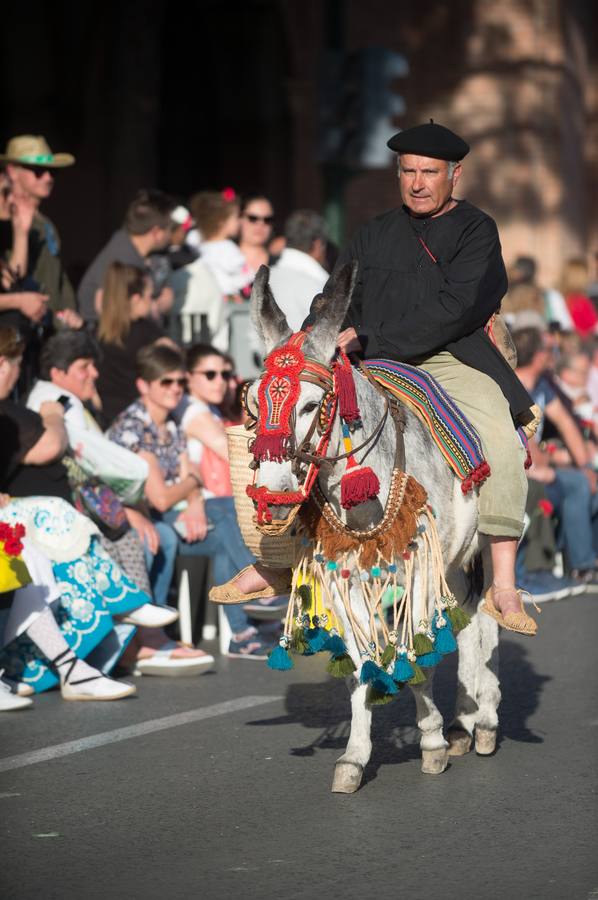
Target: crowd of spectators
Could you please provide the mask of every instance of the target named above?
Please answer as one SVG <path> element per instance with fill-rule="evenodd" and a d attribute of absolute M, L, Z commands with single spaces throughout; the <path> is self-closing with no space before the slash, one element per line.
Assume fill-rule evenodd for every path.
<path fill-rule="evenodd" d="M 25 526 L 21 555 L 32 579 L 0 594 L 0 710 L 30 705 L 29 695 L 57 685 L 69 700 L 112 700 L 132 695 L 136 687 L 109 674 L 196 675 L 208 670 L 215 660 L 205 650 L 176 641 L 176 557 L 200 556 L 209 559 L 215 583 L 224 583 L 255 560 L 241 537 L 234 509 L 225 428 L 242 420 L 239 392 L 243 386 L 231 354 L 231 311 L 247 302 L 256 273 L 262 264 L 271 266 L 270 288 L 293 329 L 299 328 L 332 269 L 335 251 L 321 216 L 313 210 L 295 210 L 277 235 L 273 203 L 260 192 L 240 198 L 232 188 L 196 192 L 186 205 L 159 190 L 140 190 L 123 211 L 123 223 L 90 263 L 75 291 L 63 266 L 58 230 L 40 208 L 53 191 L 55 172 L 76 162 L 69 153 L 53 153 L 43 137 L 13 137 L 0 159 L 0 415 L 2 430 L 0 473 L 0 542 L 7 528 Z M 517 560 L 519 580 L 537 602 L 598 586 L 598 283 L 580 259 L 567 262 L 559 286 L 540 286 L 535 259 L 520 256 L 511 268 L 509 291 L 502 308 L 517 350 L 519 376 L 542 412 L 539 428 L 530 442 L 528 525 Z M 236 659 L 264 659 L 278 639 L 270 620 L 279 620 L 289 597 L 276 595 L 244 605 L 224 607 L 231 633 L 227 654 Z M 260 363 L 263 348 L 250 328 L 244 337 Z"/>
<path fill-rule="evenodd" d="M 0 467 L 0 529 L 23 526 L 22 556 L 32 580 L 0 594 L 0 709 L 30 706 L 30 695 L 58 685 L 67 700 L 111 700 L 134 694 L 135 685 L 109 675 L 195 675 L 207 671 L 215 660 L 204 650 L 170 638 L 176 634 L 176 557 L 202 556 L 209 560 L 214 583 L 225 582 L 255 561 L 240 534 L 233 503 L 225 427 L 243 420 L 239 399 L 242 383 L 229 352 L 231 308 L 248 301 L 253 280 L 261 264 L 271 265 L 277 295 L 298 328 L 328 276 L 326 227 L 318 213 L 303 209 L 291 215 L 281 235 L 275 235 L 273 204 L 259 192 L 241 198 L 231 189 L 195 192 L 186 206 L 159 190 L 140 190 L 123 211 L 123 223 L 91 261 L 75 291 L 63 267 L 58 229 L 39 209 L 53 190 L 56 171 L 75 164 L 70 153 L 53 153 L 43 137 L 13 137 L 0 159 L 0 413 L 3 436 Z M 278 624 L 289 598 L 279 595 L 224 609 L 231 633 L 227 654 L 236 659 L 264 659 L 278 639 Z M 263 349 L 255 332 L 247 336 L 259 362 Z"/>
<path fill-rule="evenodd" d="M 597 557 L 598 548 L 598 284 L 583 259 L 571 259 L 566 262 L 558 286 L 544 287 L 538 283 L 536 261 L 529 257 L 518 257 L 509 272 L 509 290 L 501 309 L 511 331 L 517 353 L 517 374 L 539 408 L 539 426 L 529 445 L 531 460 L 527 516 L 529 524 L 520 546 L 517 563 L 519 582 L 537 602 L 566 596 L 577 591 L 598 589 Z"/>

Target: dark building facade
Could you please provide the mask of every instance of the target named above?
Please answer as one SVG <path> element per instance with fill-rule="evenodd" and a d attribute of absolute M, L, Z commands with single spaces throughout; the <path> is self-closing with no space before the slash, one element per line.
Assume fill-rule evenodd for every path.
<path fill-rule="evenodd" d="M 460 131 L 472 146 L 460 192 L 498 219 L 507 260 L 522 252 L 540 259 L 544 280 L 555 280 L 565 257 L 598 250 L 598 225 L 592 198 L 598 197 L 598 14 L 593 3 L 558 0 L 423 0 L 416 5 L 384 0 L 246 0 L 226 4 L 210 0 L 175 7 L 161 0 L 48 4 L 33 0 L 25 8 L 9 7 L 4 13 L 5 48 L 3 52 L 2 139 L 21 133 L 45 134 L 54 150 L 68 150 L 77 156 L 77 165 L 58 174 L 55 195 L 47 206 L 62 234 L 65 258 L 75 278 L 120 221 L 128 200 L 139 187 L 155 185 L 185 198 L 196 189 L 231 185 L 241 192 L 258 189 L 273 198 L 280 225 L 288 212 L 299 206 L 326 210 L 335 228 L 348 237 L 360 222 L 397 202 L 396 171 L 390 159 L 380 168 L 363 168 L 322 154 L 322 131 L 329 126 L 325 105 L 331 91 L 338 127 L 360 130 L 360 71 L 341 66 L 369 48 L 390 51 L 402 60 L 387 87 L 399 98 L 388 120 L 402 128 L 431 117 Z"/>

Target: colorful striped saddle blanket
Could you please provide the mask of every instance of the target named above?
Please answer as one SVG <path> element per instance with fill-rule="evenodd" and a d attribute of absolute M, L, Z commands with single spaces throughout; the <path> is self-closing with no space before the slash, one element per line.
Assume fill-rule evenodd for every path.
<path fill-rule="evenodd" d="M 420 368 L 386 359 L 370 359 L 365 361 L 365 365 L 381 386 L 397 399 L 407 405 L 429 429 L 432 437 L 448 464 L 460 480 L 463 493 L 470 491 L 474 485 L 482 482 L 491 474 L 477 432 L 455 403 L 433 377 Z"/>

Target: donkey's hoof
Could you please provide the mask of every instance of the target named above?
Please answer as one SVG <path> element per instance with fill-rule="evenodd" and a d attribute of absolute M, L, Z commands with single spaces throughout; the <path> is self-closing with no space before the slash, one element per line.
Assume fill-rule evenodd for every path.
<path fill-rule="evenodd" d="M 357 791 L 361 783 L 363 772 L 363 767 L 359 764 L 344 762 L 340 762 L 336 764 L 331 791 L 339 793 L 353 793 Z"/>
<path fill-rule="evenodd" d="M 462 756 L 466 754 L 470 751 L 472 744 L 472 735 L 463 729 L 458 727 L 448 729 L 447 738 L 449 744 L 448 753 L 449 756 Z"/>
<path fill-rule="evenodd" d="M 486 756 L 494 753 L 496 749 L 497 732 L 496 729 L 488 729 L 476 727 L 475 732 L 475 750 L 477 754 Z"/>
<path fill-rule="evenodd" d="M 441 774 L 447 768 L 448 762 L 448 748 L 439 748 L 432 750 L 422 750 L 422 773 L 436 775 Z"/>

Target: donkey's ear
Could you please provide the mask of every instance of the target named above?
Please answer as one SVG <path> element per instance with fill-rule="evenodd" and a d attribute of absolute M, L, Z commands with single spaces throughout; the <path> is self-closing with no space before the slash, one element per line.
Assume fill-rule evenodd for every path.
<path fill-rule="evenodd" d="M 350 304 L 353 290 L 357 276 L 357 262 L 346 265 L 334 272 L 328 280 L 321 294 L 317 295 L 312 302 L 310 313 L 312 328 L 308 335 L 307 350 L 308 354 L 327 364 L 331 359 L 335 350 L 338 336 Z"/>
<path fill-rule="evenodd" d="M 283 313 L 278 306 L 269 287 L 269 268 L 263 264 L 259 269 L 253 284 L 250 301 L 251 318 L 264 345 L 267 355 L 279 343 L 291 336 L 292 332 Z"/>

